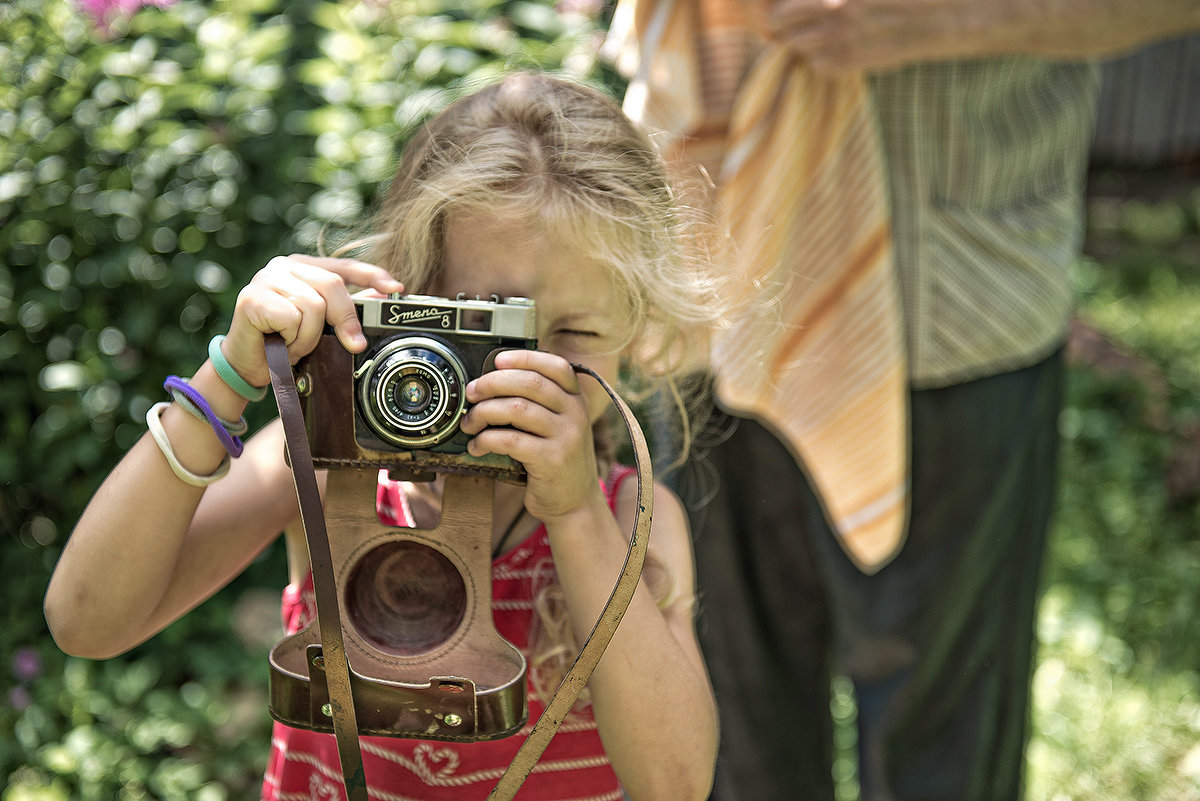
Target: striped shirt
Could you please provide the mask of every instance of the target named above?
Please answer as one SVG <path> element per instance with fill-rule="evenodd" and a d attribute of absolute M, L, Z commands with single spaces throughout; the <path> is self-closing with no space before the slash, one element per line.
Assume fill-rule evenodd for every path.
<path fill-rule="evenodd" d="M 1098 68 L 1092 63 L 1056 63 L 1029 57 L 1013 56 L 986 60 L 921 64 L 873 75 L 870 80 L 887 165 L 896 269 L 902 291 L 910 382 L 917 388 L 943 386 L 1023 367 L 1043 359 L 1063 342 L 1073 304 L 1069 270 L 1083 235 L 1083 189 L 1098 86 Z"/>
<path fill-rule="evenodd" d="M 1014 57 L 919 65 L 875 75 L 818 75 L 786 44 L 765 40 L 747 17 L 750 0 L 620 0 L 606 52 L 631 79 L 624 109 L 653 133 L 685 171 L 701 166 L 717 181 L 710 202 L 734 245 L 724 262 L 734 280 L 734 323 L 715 335 L 712 367 L 719 399 L 729 408 L 758 417 L 788 444 L 810 476 L 846 554 L 864 571 L 875 572 L 896 555 L 906 534 L 909 498 L 908 389 L 947 385 L 1035 363 L 1063 342 L 1071 307 L 1069 268 L 1081 240 L 1083 177 L 1098 78 L 1093 65 Z"/>

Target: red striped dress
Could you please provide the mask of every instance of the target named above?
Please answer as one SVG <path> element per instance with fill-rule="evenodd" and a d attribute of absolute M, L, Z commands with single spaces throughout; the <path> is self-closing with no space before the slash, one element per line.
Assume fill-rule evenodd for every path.
<path fill-rule="evenodd" d="M 517 735 L 499 740 L 466 744 L 365 736 L 360 738 L 369 797 L 374 801 L 468 801 L 487 798 L 544 708 L 531 682 L 528 688 L 530 720 Z M 603 748 L 589 707 L 568 717 L 517 794 L 517 801 L 616 801 L 624 796 Z M 276 722 L 262 796 L 265 801 L 341 801 L 345 798 L 335 741 L 332 735 L 292 728 Z M 530 657 L 528 644 L 535 592 L 554 574 L 547 532 L 543 525 L 525 541 L 493 562 L 493 616 L 498 632 Z M 291 584 L 283 592 L 282 614 L 286 633 L 294 633 L 315 619 L 316 609 L 311 574 L 299 585 Z M 381 480 L 377 503 L 380 520 L 389 525 L 412 526 L 412 517 L 399 484 Z M 605 490 L 612 508 L 621 482 L 635 471 L 624 467 L 608 482 Z"/>

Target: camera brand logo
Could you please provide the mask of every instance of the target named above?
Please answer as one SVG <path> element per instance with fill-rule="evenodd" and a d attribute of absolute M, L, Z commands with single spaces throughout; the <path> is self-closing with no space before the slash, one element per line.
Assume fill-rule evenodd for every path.
<path fill-rule="evenodd" d="M 422 328 L 433 328 L 452 329 L 457 309 L 435 306 L 415 306 L 404 304 L 387 304 L 383 316 L 385 324 L 395 326 L 406 326 Z"/>

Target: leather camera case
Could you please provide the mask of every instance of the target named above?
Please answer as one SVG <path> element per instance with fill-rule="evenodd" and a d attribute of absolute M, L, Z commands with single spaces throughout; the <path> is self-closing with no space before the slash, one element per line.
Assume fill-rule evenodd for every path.
<path fill-rule="evenodd" d="M 362 447 L 354 437 L 353 357 L 328 333 L 315 351 L 294 369 L 314 466 L 328 469 L 324 508 L 358 731 L 363 734 L 457 741 L 495 739 L 516 733 L 527 720 L 526 661 L 520 651 L 496 632 L 491 610 L 491 555 L 493 480 L 523 482 L 523 470 L 510 459 L 417 451 L 374 451 Z M 319 626 L 316 622 L 278 642 L 270 652 L 270 712 L 275 719 L 298 728 L 333 732 Z M 380 523 L 375 510 L 379 469 L 399 479 L 426 480 L 445 473 L 441 521 L 432 529 L 395 528 Z"/>

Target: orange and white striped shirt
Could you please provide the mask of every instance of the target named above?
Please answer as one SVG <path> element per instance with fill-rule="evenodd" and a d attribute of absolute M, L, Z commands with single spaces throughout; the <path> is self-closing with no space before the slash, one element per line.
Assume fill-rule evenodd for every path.
<path fill-rule="evenodd" d="M 743 291 L 733 307 L 741 312 L 734 326 L 718 334 L 712 356 L 719 398 L 725 406 L 751 413 L 781 434 L 810 474 L 846 552 L 865 570 L 876 570 L 896 553 L 903 537 L 908 509 L 907 384 L 899 294 L 893 267 L 886 184 L 867 83 L 862 76 L 827 78 L 815 74 L 783 45 L 767 43 L 751 25 L 744 0 L 628 0 L 618 5 L 611 38 L 619 67 L 632 74 L 625 112 L 646 128 L 667 133 L 666 154 L 681 162 L 704 164 L 717 181 L 716 210 L 737 248 L 727 263 Z"/>

